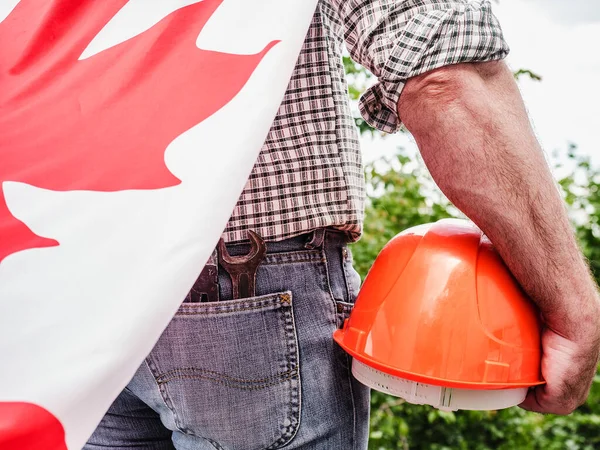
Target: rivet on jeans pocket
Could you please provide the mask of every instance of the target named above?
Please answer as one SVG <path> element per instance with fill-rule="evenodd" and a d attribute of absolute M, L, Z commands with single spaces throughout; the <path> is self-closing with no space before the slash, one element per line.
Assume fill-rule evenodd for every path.
<path fill-rule="evenodd" d="M 291 298 L 290 294 L 286 293 L 282 294 L 280 294 L 280 300 L 281 302 L 289 305 L 291 302 Z"/>
<path fill-rule="evenodd" d="M 340 313 L 344 312 L 344 306 L 342 304 L 338 303 L 337 306 L 337 312 Z"/>
<path fill-rule="evenodd" d="M 348 250 L 345 246 L 342 250 L 343 259 L 345 260 L 348 259 Z"/>

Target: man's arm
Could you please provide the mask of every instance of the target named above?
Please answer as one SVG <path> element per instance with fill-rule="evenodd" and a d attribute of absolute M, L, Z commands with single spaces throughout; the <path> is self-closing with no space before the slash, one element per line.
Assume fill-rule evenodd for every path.
<path fill-rule="evenodd" d="M 600 302 L 596 285 L 578 248 L 558 190 L 530 124 L 518 89 L 510 71 L 502 61 L 452 65 L 409 79 L 398 101 L 399 116 L 416 140 L 424 160 L 437 184 L 450 200 L 480 227 L 493 243 L 519 282 L 540 308 L 547 328 L 542 338 L 543 350 L 542 372 L 547 384 L 531 392 L 522 406 L 527 409 L 547 413 L 568 414 L 585 401 L 597 366 L 600 349 Z"/>

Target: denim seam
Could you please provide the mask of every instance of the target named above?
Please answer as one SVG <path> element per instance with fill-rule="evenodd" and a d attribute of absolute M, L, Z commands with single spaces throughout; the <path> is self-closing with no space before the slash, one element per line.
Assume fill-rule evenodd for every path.
<path fill-rule="evenodd" d="M 157 383 L 160 393 L 161 398 L 167 407 L 171 412 L 173 416 L 174 423 L 178 431 L 179 431 L 185 434 L 188 434 L 187 430 L 181 423 L 179 416 L 178 416 L 169 396 L 166 390 L 166 385 Z M 156 381 L 157 378 L 156 374 L 158 371 L 155 365 L 149 356 L 146 360 L 146 362 L 151 372 L 154 376 Z"/>
<path fill-rule="evenodd" d="M 277 440 L 267 447 L 267 450 L 273 450 L 282 447 L 291 441 L 296 434 L 299 428 L 300 418 L 300 388 L 301 384 L 300 379 L 299 356 L 298 340 L 295 325 L 293 305 L 293 299 L 289 304 L 289 310 L 284 312 L 281 316 L 282 317 L 286 338 L 288 366 L 288 370 L 295 370 L 297 373 L 297 377 L 290 378 L 290 402 L 288 416 L 287 418 L 291 423 L 282 430 L 282 434 Z"/>
<path fill-rule="evenodd" d="M 322 254 L 324 265 L 324 285 L 329 295 L 331 301 L 331 305 L 333 309 L 330 321 L 334 326 L 337 330 L 337 321 L 336 310 L 337 312 L 336 300 L 331 288 L 331 280 L 329 272 L 328 261 L 324 248 L 326 246 L 324 245 L 322 250 Z"/>
<path fill-rule="evenodd" d="M 292 401 L 292 412 L 296 413 L 297 423 L 295 428 L 288 439 L 284 444 L 285 445 L 289 444 L 295 437 L 299 431 L 301 423 L 302 399 L 302 389 L 299 348 L 299 341 L 297 331 L 295 324 L 295 317 L 293 313 L 293 304 L 292 306 L 291 327 L 293 334 L 293 342 L 295 342 L 295 352 L 294 356 L 298 373 L 296 389 L 296 402 L 294 406 L 292 395 L 291 397 Z"/>
<path fill-rule="evenodd" d="M 341 267 L 345 286 L 346 296 L 345 300 L 346 302 L 350 302 L 351 297 L 350 288 L 348 277 L 347 268 L 348 261 L 344 256 L 344 249 L 345 247 L 347 252 L 348 251 L 346 246 L 339 251 L 342 252 L 341 259 L 342 262 Z"/>
<path fill-rule="evenodd" d="M 355 449 L 356 441 L 356 407 L 352 382 L 351 364 L 352 362 L 350 356 L 346 354 L 347 364 L 348 383 L 350 390 L 350 396 L 352 404 L 353 419 L 352 436 L 352 448 Z"/>
<path fill-rule="evenodd" d="M 342 269 L 344 280 L 347 296 L 347 302 L 339 303 L 337 304 L 343 306 L 338 317 L 340 321 L 338 326 L 342 326 L 345 320 L 349 317 L 350 313 L 353 308 L 353 303 L 350 303 L 351 299 L 350 286 L 348 281 L 347 264 L 353 264 L 344 258 L 342 254 Z M 350 398 L 352 406 L 353 421 L 352 426 L 352 437 L 351 448 L 356 449 L 356 423 L 357 417 L 355 395 L 352 380 L 352 375 L 351 368 L 352 360 L 350 356 L 346 353 L 347 369 L 347 374 L 348 384 L 350 391 Z"/>
<path fill-rule="evenodd" d="M 177 422 L 177 417 L 174 412 L 173 408 L 169 406 L 169 405 L 165 399 L 165 397 L 162 392 L 159 384 L 157 383 L 153 368 L 156 369 L 154 365 L 150 360 L 150 357 L 147 357 L 142 364 L 145 364 L 148 369 L 149 373 L 154 379 L 154 385 L 159 394 L 158 396 L 162 401 L 163 403 L 171 413 L 173 416 L 173 420 L 179 431 L 179 426 Z M 125 389 L 130 391 L 134 396 L 135 394 L 127 386 Z M 158 412 L 158 409 L 152 408 L 154 411 Z"/>

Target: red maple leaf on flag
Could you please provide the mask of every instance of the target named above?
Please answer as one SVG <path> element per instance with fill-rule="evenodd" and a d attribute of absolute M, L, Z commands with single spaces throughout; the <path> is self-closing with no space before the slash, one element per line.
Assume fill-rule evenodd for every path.
<path fill-rule="evenodd" d="M 34 404 L 21 402 L 0 402 L 0 449 L 5 450 L 33 450 L 37 449 L 52 450 L 67 450 L 65 439 L 65 431 L 59 420 L 46 410 Z"/>
<path fill-rule="evenodd" d="M 207 0 L 178 9 L 146 31 L 128 40 L 85 59 L 79 59 L 84 49 L 128 0 L 22 0 L 0 25 L 0 186 L 7 181 L 20 182 L 55 191 L 86 190 L 110 192 L 135 189 L 157 189 L 176 185 L 181 182 L 165 167 L 164 154 L 168 144 L 181 134 L 210 116 L 227 103 L 240 91 L 262 58 L 277 41 L 272 42 L 260 53 L 253 55 L 237 55 L 199 49 L 196 45 L 197 35 L 223 0 Z M 37 235 L 9 212 L 4 193 L 0 188 L 0 262 L 9 255 L 27 249 L 59 245 L 55 240 Z M 220 149 L 202 147 L 198 142 L 198 151 L 213 152 Z"/>

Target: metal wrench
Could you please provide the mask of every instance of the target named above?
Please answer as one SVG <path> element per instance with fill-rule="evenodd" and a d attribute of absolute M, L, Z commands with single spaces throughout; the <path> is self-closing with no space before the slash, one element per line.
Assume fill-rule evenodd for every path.
<path fill-rule="evenodd" d="M 215 250 L 202 270 L 202 271 L 192 288 L 185 299 L 186 302 L 214 302 L 219 301 L 218 276 L 218 268 L 217 253 Z"/>
<path fill-rule="evenodd" d="M 227 250 L 224 241 L 221 239 L 218 246 L 219 262 L 223 269 L 229 274 L 232 281 L 233 299 L 238 299 L 251 297 L 255 296 L 255 290 L 256 272 L 266 253 L 266 245 L 263 239 L 256 233 L 252 231 L 247 231 L 251 242 L 251 250 L 247 255 L 237 256 L 231 256 Z"/>

